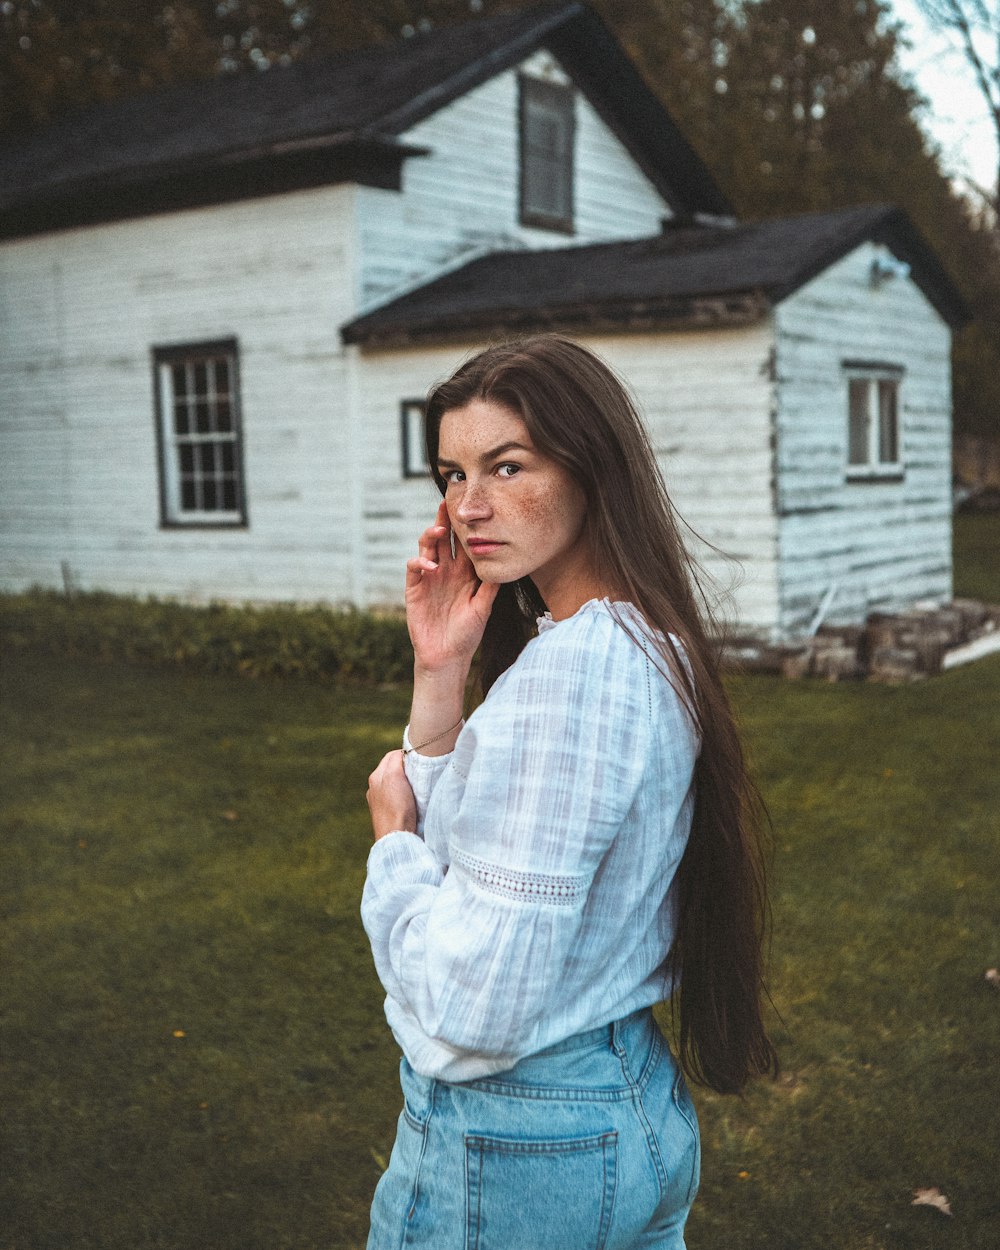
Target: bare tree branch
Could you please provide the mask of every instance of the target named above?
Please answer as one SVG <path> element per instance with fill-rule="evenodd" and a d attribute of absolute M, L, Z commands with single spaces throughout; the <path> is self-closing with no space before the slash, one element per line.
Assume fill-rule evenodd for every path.
<path fill-rule="evenodd" d="M 995 11 L 991 8 L 987 0 L 917 0 L 917 7 L 934 28 L 956 37 L 961 53 L 972 72 L 975 83 L 986 105 L 991 118 L 998 149 L 997 173 L 992 194 L 995 208 L 1000 209 L 1000 0 Z M 988 58 L 976 36 L 987 39 L 991 45 L 992 55 Z"/>

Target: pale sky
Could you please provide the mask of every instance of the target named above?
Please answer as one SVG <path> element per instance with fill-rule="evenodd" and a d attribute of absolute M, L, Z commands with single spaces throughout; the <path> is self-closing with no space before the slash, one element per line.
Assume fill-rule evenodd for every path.
<path fill-rule="evenodd" d="M 901 53 L 902 65 L 913 77 L 919 90 L 929 99 L 929 108 L 923 120 L 925 128 L 939 145 L 946 171 L 958 180 L 969 179 L 988 189 L 996 186 L 997 144 L 986 104 L 975 86 L 972 73 L 959 52 L 949 50 L 955 46 L 930 30 L 913 0 L 892 0 L 892 7 L 913 47 Z"/>

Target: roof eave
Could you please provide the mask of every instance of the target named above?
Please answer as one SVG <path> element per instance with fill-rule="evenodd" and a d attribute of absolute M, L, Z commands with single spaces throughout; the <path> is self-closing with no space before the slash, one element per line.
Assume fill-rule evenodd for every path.
<path fill-rule="evenodd" d="M 418 347 L 551 330 L 577 334 L 638 333 L 736 327 L 756 323 L 768 315 L 773 303 L 766 293 L 758 290 L 715 295 L 702 295 L 610 301 L 589 301 L 527 309 L 493 309 L 421 318 L 387 320 L 374 313 L 341 327 L 342 342 L 370 349 Z"/>
<path fill-rule="evenodd" d="M 360 138 L 348 135 L 290 145 L 273 145 L 251 153 L 214 154 L 195 163 L 188 162 L 127 171 L 121 175 L 84 178 L 0 204 L 0 238 L 14 238 L 168 212 L 179 211 L 352 181 L 389 190 L 401 190 L 401 165 L 406 158 L 426 154 L 428 150 L 379 136 Z"/>

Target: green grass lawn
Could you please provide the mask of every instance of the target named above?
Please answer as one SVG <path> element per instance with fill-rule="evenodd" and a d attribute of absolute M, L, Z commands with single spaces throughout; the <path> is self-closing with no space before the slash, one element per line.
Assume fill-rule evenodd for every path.
<path fill-rule="evenodd" d="M 363 795 L 369 768 L 398 739 L 409 692 L 322 688 L 303 681 L 256 681 L 129 668 L 10 652 L 0 671 L 3 934 L 0 1138 L 0 1250 L 351 1250 L 364 1244 L 369 1199 L 391 1144 L 398 1105 L 397 1062 L 357 909 L 370 837 Z M 1000 962 L 1000 656 L 913 686 L 831 685 L 747 677 L 733 686 L 775 825 L 773 991 L 783 1076 L 735 1101 L 696 1092 L 704 1138 L 703 1187 L 689 1226 L 689 1250 L 995 1250 L 1000 1243 L 1000 995 L 982 975 Z M 912 1189 L 937 1185 L 950 1198 L 954 1216 L 911 1205 Z"/>

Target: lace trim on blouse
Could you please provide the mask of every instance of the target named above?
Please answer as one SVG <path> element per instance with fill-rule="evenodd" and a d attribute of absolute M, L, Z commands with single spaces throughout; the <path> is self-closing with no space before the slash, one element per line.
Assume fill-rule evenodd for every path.
<path fill-rule="evenodd" d="M 476 885 L 488 892 L 509 900 L 524 902 L 538 902 L 549 905 L 573 907 L 585 897 L 587 890 L 586 876 L 573 874 L 559 875 L 525 872 L 494 864 L 459 850 L 454 856 L 454 862 L 462 866 Z"/>

